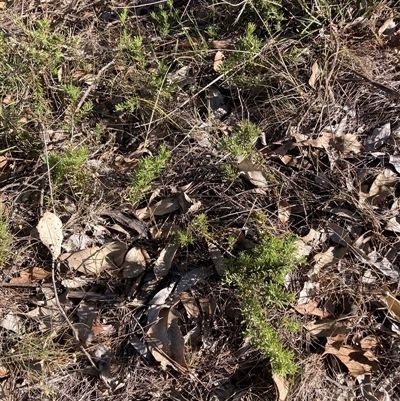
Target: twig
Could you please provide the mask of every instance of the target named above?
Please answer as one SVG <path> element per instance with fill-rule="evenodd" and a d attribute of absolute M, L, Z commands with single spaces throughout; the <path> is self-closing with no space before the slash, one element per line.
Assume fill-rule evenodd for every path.
<path fill-rule="evenodd" d="M 75 112 L 79 111 L 86 99 L 92 90 L 94 89 L 97 84 L 97 82 L 98 80 L 105 70 L 109 68 L 115 61 L 113 60 L 107 64 L 100 69 L 95 78 L 94 81 L 86 90 L 78 104 L 75 110 Z"/>
<path fill-rule="evenodd" d="M 400 98 L 400 93 L 396 90 L 386 86 L 380 83 L 369 78 L 361 73 L 358 72 L 354 70 L 351 70 L 352 73 L 365 80 L 370 84 L 392 96 L 396 98 Z"/>
<path fill-rule="evenodd" d="M 51 283 L 46 283 L 42 284 L 38 283 L 13 283 L 1 282 L 0 285 L 0 287 L 7 288 L 36 288 L 40 287 L 45 288 L 53 288 L 53 284 Z"/>

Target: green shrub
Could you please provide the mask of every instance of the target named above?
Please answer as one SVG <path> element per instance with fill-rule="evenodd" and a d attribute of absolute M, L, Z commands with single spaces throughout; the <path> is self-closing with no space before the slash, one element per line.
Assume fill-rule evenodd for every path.
<path fill-rule="evenodd" d="M 80 190 L 84 190 L 87 184 L 87 181 L 89 177 L 88 171 L 83 168 L 88 159 L 87 149 L 84 147 L 80 147 L 76 149 L 70 149 L 64 153 L 50 152 L 48 159 L 49 166 L 54 184 L 56 186 L 65 181 L 68 181 L 73 189 Z"/>
<path fill-rule="evenodd" d="M 165 168 L 168 160 L 171 156 L 171 152 L 167 150 L 166 146 L 161 146 L 160 150 L 158 155 L 154 157 L 149 156 L 142 159 L 138 164 L 136 168 L 131 182 L 131 186 L 129 192 L 129 199 L 131 204 L 134 205 L 143 197 L 144 193 L 148 188 L 151 182 L 160 176 L 160 175 Z"/>
<path fill-rule="evenodd" d="M 9 233 L 7 220 L 3 213 L 3 209 L 0 203 L 0 267 L 3 266 L 3 265 L 10 253 L 10 247 L 12 238 L 11 237 Z"/>
<path fill-rule="evenodd" d="M 296 254 L 296 237 L 289 235 L 282 237 L 267 234 L 251 252 L 241 252 L 236 259 L 232 259 L 228 262 L 225 279 L 227 283 L 235 288 L 241 299 L 241 308 L 246 324 L 246 334 L 251 338 L 253 343 L 271 363 L 273 372 L 285 376 L 294 374 L 297 369 L 294 358 L 294 353 L 285 347 L 275 327 L 278 323 L 283 328 L 282 322 L 272 321 L 267 314 L 269 310 L 278 308 L 282 309 L 294 298 L 293 294 L 287 292 L 284 287 L 285 276 L 293 270 L 300 261 Z"/>

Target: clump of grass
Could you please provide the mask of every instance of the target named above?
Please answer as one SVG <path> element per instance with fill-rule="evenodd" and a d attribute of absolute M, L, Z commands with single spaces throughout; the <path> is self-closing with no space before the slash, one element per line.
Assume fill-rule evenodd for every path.
<path fill-rule="evenodd" d="M 72 363 L 76 363 L 76 355 L 69 353 L 66 347 L 57 343 L 51 339 L 48 335 L 34 333 L 36 334 L 26 334 L 7 351 L 4 356 L 4 361 L 11 366 L 27 373 L 38 380 L 46 388 L 43 379 L 48 374 L 61 366 L 65 366 Z"/>
<path fill-rule="evenodd" d="M 237 174 L 233 167 L 229 164 L 227 163 L 225 163 L 220 165 L 221 176 L 223 181 L 226 182 L 233 182 L 237 178 Z"/>
<path fill-rule="evenodd" d="M 168 0 L 165 5 L 161 5 L 158 11 L 150 14 L 152 18 L 156 24 L 162 36 L 165 37 L 170 33 L 171 28 L 177 26 L 179 22 L 180 12 L 174 7 L 173 0 Z"/>
<path fill-rule="evenodd" d="M 12 239 L 10 234 L 9 233 L 7 220 L 5 216 L 4 215 L 2 207 L 0 203 L 0 267 L 2 267 L 8 257 L 10 253 L 10 247 Z"/>
<path fill-rule="evenodd" d="M 130 203 L 134 206 L 140 201 L 152 181 L 159 177 L 162 172 L 165 168 L 168 160 L 171 156 L 171 152 L 167 150 L 166 146 L 161 146 L 158 155 L 154 157 L 149 156 L 142 159 L 138 164 L 135 170 L 130 186 L 129 194 L 128 194 Z"/>
<path fill-rule="evenodd" d="M 224 139 L 221 144 L 221 150 L 230 152 L 233 156 L 237 157 L 242 156 L 247 156 L 251 155 L 254 151 L 254 144 L 257 139 L 261 134 L 261 130 L 257 126 L 252 123 L 248 121 L 244 121 L 239 123 L 231 137 Z"/>
<path fill-rule="evenodd" d="M 64 153 L 57 153 L 53 151 L 49 153 L 48 160 L 49 167 L 52 175 L 53 183 L 56 186 L 67 180 L 70 184 L 72 189 L 83 191 L 86 188 L 89 176 L 88 171 L 84 169 L 84 166 L 88 160 L 88 153 L 86 147 L 80 147 L 75 149 L 71 148 Z"/>
<path fill-rule="evenodd" d="M 293 270 L 300 261 L 296 254 L 296 237 L 289 235 L 285 237 L 278 237 L 267 233 L 250 253 L 244 252 L 240 253 L 236 259 L 231 259 L 227 264 L 225 279 L 227 283 L 235 288 L 241 298 L 241 308 L 246 324 L 246 335 L 250 337 L 253 343 L 271 363 L 273 372 L 285 376 L 294 374 L 297 369 L 293 352 L 285 347 L 275 327 L 268 319 L 268 310 L 278 308 L 283 309 L 288 303 L 294 299 L 294 295 L 285 291 L 284 284 L 285 276 Z M 281 326 L 282 322 L 277 322 Z"/>
<path fill-rule="evenodd" d="M 182 246 L 187 246 L 195 243 L 195 237 L 206 239 L 210 239 L 210 234 L 208 229 L 207 218 L 206 214 L 202 213 L 197 215 L 194 219 L 190 221 L 186 228 L 183 230 L 173 232 L 173 241 L 178 244 Z"/>

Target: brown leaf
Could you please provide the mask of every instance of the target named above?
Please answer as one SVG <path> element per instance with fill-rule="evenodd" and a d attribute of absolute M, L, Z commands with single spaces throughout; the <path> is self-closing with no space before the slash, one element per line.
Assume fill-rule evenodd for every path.
<path fill-rule="evenodd" d="M 321 72 L 317 61 L 315 61 L 311 69 L 312 74 L 311 75 L 308 82 L 310 86 L 314 89 L 315 89 L 315 84 L 317 80 L 321 74 Z"/>
<path fill-rule="evenodd" d="M 323 268 L 330 267 L 335 265 L 344 257 L 347 252 L 348 248 L 346 247 L 330 247 L 328 250 L 322 253 L 319 253 L 314 256 L 315 265 L 314 268 L 317 272 Z"/>
<path fill-rule="evenodd" d="M 369 148 L 373 150 L 379 149 L 381 147 L 387 142 L 391 135 L 391 126 L 390 122 L 382 126 L 383 127 L 375 128 L 372 132 L 372 133 L 367 136 L 366 143 L 368 147 Z"/>
<path fill-rule="evenodd" d="M 62 261 L 66 261 L 72 270 L 81 272 L 87 274 L 98 275 L 105 270 L 116 270 L 123 262 L 127 249 L 125 244 L 115 241 L 100 248 L 98 247 L 94 247 L 86 249 L 69 254 L 65 254 L 61 259 Z"/>
<path fill-rule="evenodd" d="M 228 39 L 224 40 L 213 40 L 210 44 L 210 49 L 231 49 L 234 47 L 233 42 L 231 39 Z"/>
<path fill-rule="evenodd" d="M 294 309 L 298 312 L 303 315 L 312 315 L 323 318 L 327 318 L 330 314 L 322 309 L 318 308 L 318 301 L 314 300 L 311 301 L 307 303 L 301 304 L 294 306 Z"/>
<path fill-rule="evenodd" d="M 39 234 L 40 239 L 45 246 L 49 249 L 52 254 L 54 258 L 58 258 L 61 253 L 61 246 L 63 239 L 62 227 L 62 223 L 59 217 L 54 214 L 50 212 L 46 211 L 43 215 L 38 224 L 36 228 Z"/>
<path fill-rule="evenodd" d="M 159 320 L 155 324 L 151 326 L 148 332 L 148 338 L 147 342 L 150 350 L 156 360 L 160 362 L 163 369 L 166 369 L 167 365 L 169 365 L 179 371 L 187 371 L 187 366 L 184 354 L 185 354 L 184 339 L 178 325 L 178 319 L 173 310 L 169 308 L 162 308 L 159 313 Z"/>
<path fill-rule="evenodd" d="M 346 323 L 342 320 L 334 319 L 322 319 L 322 320 L 311 322 L 304 327 L 312 334 L 319 337 L 332 337 L 341 334 L 345 334 L 350 333 L 351 329 L 347 327 Z"/>
<path fill-rule="evenodd" d="M 225 57 L 222 51 L 217 51 L 214 58 L 213 68 L 216 72 L 222 66 L 223 62 L 223 61 Z"/>
<path fill-rule="evenodd" d="M 8 158 L 6 156 L 2 155 L 0 155 L 0 169 L 3 169 L 8 163 Z"/>
<path fill-rule="evenodd" d="M 169 244 L 163 250 L 160 254 L 156 261 L 153 269 L 155 274 L 157 278 L 161 278 L 167 275 L 170 269 L 175 255 L 179 247 L 179 245 Z"/>
<path fill-rule="evenodd" d="M 106 209 L 101 212 L 101 215 L 109 216 L 110 217 L 121 224 L 132 229 L 138 233 L 140 237 L 144 238 L 148 238 L 148 230 L 146 224 L 135 218 L 129 217 L 125 215 L 125 214 L 118 210 L 112 210 Z"/>
<path fill-rule="evenodd" d="M 251 183 L 257 187 L 262 188 L 266 188 L 269 184 L 264 175 L 264 171 L 262 167 L 254 163 L 250 160 L 246 158 L 241 158 L 238 162 L 238 168 L 247 178 Z"/>
<path fill-rule="evenodd" d="M 196 212 L 201 206 L 201 202 L 199 201 L 194 201 L 190 198 L 186 192 L 179 192 L 178 195 L 177 199 L 181 209 L 184 214 Z"/>
<path fill-rule="evenodd" d="M 44 280 L 49 277 L 51 276 L 51 272 L 47 271 L 42 268 L 38 267 L 33 267 L 28 269 L 30 274 L 32 278 L 32 280 Z"/>
<path fill-rule="evenodd" d="M 328 341 L 326 345 L 324 354 L 331 354 L 337 357 L 347 368 L 352 376 L 356 377 L 363 374 L 370 373 L 377 370 L 379 366 L 375 357 L 372 352 L 368 350 L 366 351 L 356 348 L 350 345 L 342 345 L 338 348 Z"/>
<path fill-rule="evenodd" d="M 348 155 L 349 153 L 353 153 L 357 154 L 361 151 L 362 147 L 361 143 L 357 140 L 357 136 L 353 134 L 348 134 L 342 135 L 329 132 L 322 132 L 319 137 L 315 139 L 311 139 L 303 143 L 317 148 L 330 149 L 334 149 L 340 152 L 344 156 Z"/>
<path fill-rule="evenodd" d="M 9 93 L 3 98 L 2 102 L 3 104 L 8 105 L 13 102 L 13 97 L 11 93 Z"/>
<path fill-rule="evenodd" d="M 369 335 L 360 340 L 360 348 L 365 351 L 376 347 L 378 344 L 377 338 L 375 336 Z"/>
<path fill-rule="evenodd" d="M 176 287 L 174 291 L 178 295 L 182 292 L 188 290 L 200 280 L 204 280 L 213 274 L 215 271 L 213 266 L 206 265 L 192 270 L 187 273 L 181 278 Z"/>
<path fill-rule="evenodd" d="M 0 366 L 0 379 L 7 377 L 9 375 L 9 371 L 8 370 L 5 366 L 1 365 Z"/>
<path fill-rule="evenodd" d="M 400 217 L 398 216 L 390 219 L 387 223 L 385 229 L 391 231 L 398 233 L 400 233 Z"/>
<path fill-rule="evenodd" d="M 396 27 L 396 23 L 394 21 L 393 17 L 391 17 L 384 21 L 384 22 L 378 31 L 378 35 L 387 34 L 385 31 L 391 31 Z"/>
<path fill-rule="evenodd" d="M 166 198 L 150 206 L 140 209 L 138 209 L 135 213 L 138 218 L 142 220 L 147 219 L 153 216 L 160 216 L 171 213 L 177 210 L 179 210 L 180 206 L 177 197 L 172 198 Z"/>
<path fill-rule="evenodd" d="M 10 283 L 15 284 L 27 284 L 31 283 L 31 276 L 28 270 L 24 270 L 20 272 L 20 277 L 11 278 Z"/>
<path fill-rule="evenodd" d="M 132 247 L 127 253 L 124 261 L 122 265 L 123 273 L 123 278 L 133 278 L 137 277 L 141 274 L 146 270 L 146 260 L 140 248 Z"/>
<path fill-rule="evenodd" d="M 190 294 L 186 292 L 182 292 L 180 295 L 180 300 L 186 311 L 189 315 L 197 319 L 200 315 L 200 311 L 197 305 L 195 300 Z"/>
<path fill-rule="evenodd" d="M 385 288 L 383 297 L 381 297 L 382 302 L 385 304 L 388 309 L 389 313 L 391 314 L 393 318 L 400 322 L 400 302 L 387 288 L 386 290 Z"/>
<path fill-rule="evenodd" d="M 279 401 L 285 401 L 287 397 L 289 390 L 290 386 L 290 382 L 284 377 L 278 374 L 274 373 L 272 377 L 278 390 L 279 397 Z"/>
<path fill-rule="evenodd" d="M 307 245 L 303 240 L 300 239 L 295 242 L 296 247 L 296 251 L 295 252 L 297 257 L 301 258 L 302 257 L 308 256 L 311 252 L 312 251 L 312 247 L 311 245 Z"/>
<path fill-rule="evenodd" d="M 51 272 L 49 272 L 39 267 L 30 267 L 32 268 L 25 269 L 20 272 L 20 277 L 10 279 L 10 283 L 28 284 L 35 280 L 44 280 L 49 277 L 51 276 Z"/>
<path fill-rule="evenodd" d="M 22 319 L 18 315 L 13 313 L 14 312 L 10 312 L 4 316 L 1 320 L 0 323 L 0 327 L 4 328 L 4 329 L 12 331 L 16 333 L 16 334 L 20 334 L 23 328 L 23 323 Z"/>
<path fill-rule="evenodd" d="M 210 342 L 207 341 L 210 334 L 213 317 L 216 309 L 216 300 L 213 298 L 208 299 L 206 298 L 200 298 L 199 301 L 200 305 L 203 315 L 202 329 L 203 333 L 202 334 L 203 346 L 211 346 Z"/>
<path fill-rule="evenodd" d="M 117 155 L 114 160 L 113 164 L 115 169 L 116 169 L 121 172 L 126 172 L 133 169 L 138 163 L 140 159 L 134 158 L 128 158 L 121 155 Z"/>
<path fill-rule="evenodd" d="M 392 172 L 387 168 L 383 173 L 379 173 L 371 185 L 368 193 L 362 192 L 360 191 L 359 195 L 361 204 L 367 202 L 375 206 L 379 204 L 385 200 L 387 196 L 391 194 L 392 188 L 399 180 L 396 174 Z"/>

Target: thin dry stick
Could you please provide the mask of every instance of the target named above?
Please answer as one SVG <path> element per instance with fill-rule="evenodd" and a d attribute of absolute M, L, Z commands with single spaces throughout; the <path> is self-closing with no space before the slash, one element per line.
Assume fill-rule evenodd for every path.
<path fill-rule="evenodd" d="M 361 73 L 358 72 L 354 70 L 351 70 L 352 73 L 363 79 L 368 83 L 373 86 L 396 98 L 400 98 L 400 92 L 398 92 L 398 91 L 371 79 Z"/>
<path fill-rule="evenodd" d="M 95 78 L 94 81 L 86 90 L 78 104 L 75 110 L 75 112 L 78 112 L 82 106 L 86 99 L 90 93 L 95 87 L 97 84 L 97 82 L 98 80 L 105 70 L 107 70 L 110 66 L 114 64 L 115 60 L 113 60 L 100 69 Z"/>
<path fill-rule="evenodd" d="M 0 285 L 0 287 L 9 288 L 40 288 L 38 287 L 45 288 L 53 288 L 53 284 L 51 283 L 45 283 L 41 284 L 37 283 L 17 283 L 1 282 Z"/>

